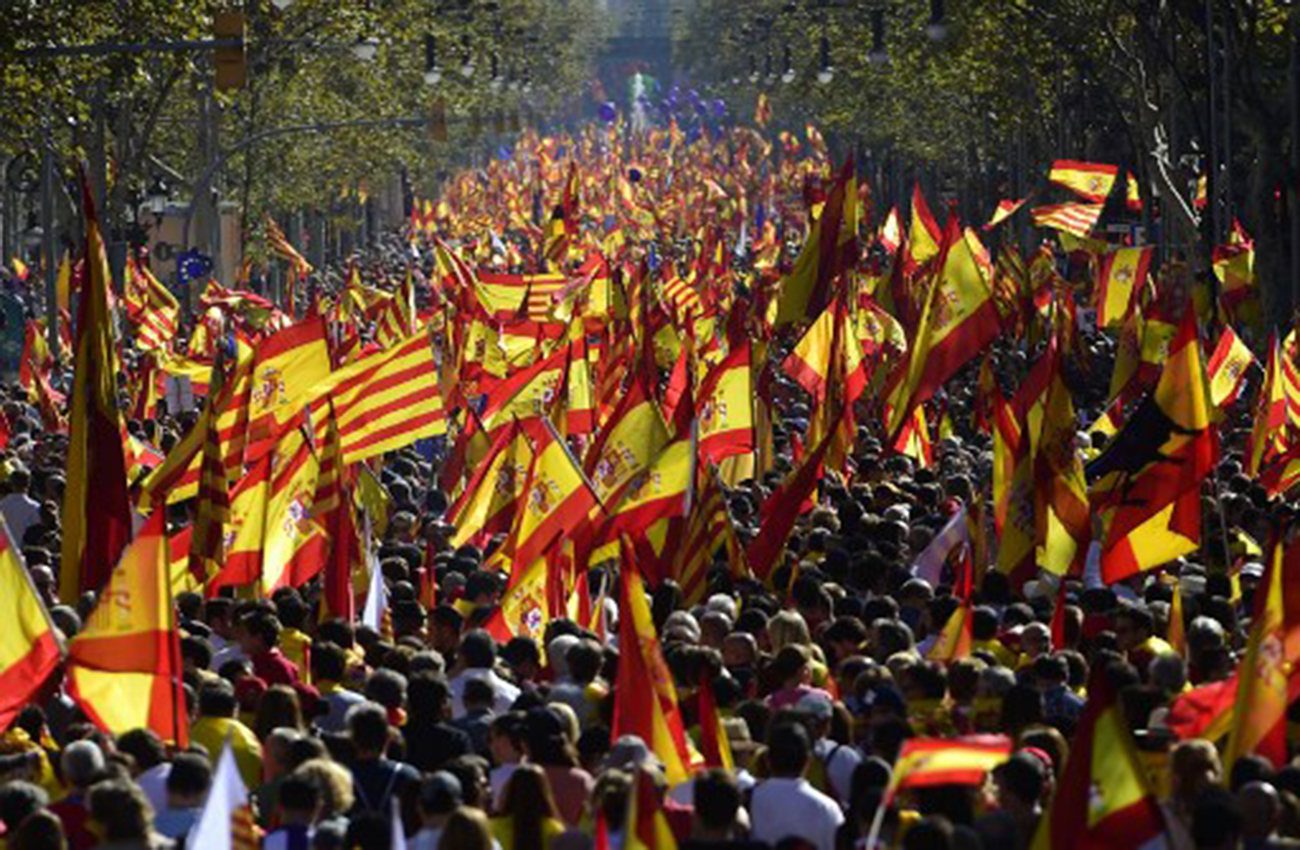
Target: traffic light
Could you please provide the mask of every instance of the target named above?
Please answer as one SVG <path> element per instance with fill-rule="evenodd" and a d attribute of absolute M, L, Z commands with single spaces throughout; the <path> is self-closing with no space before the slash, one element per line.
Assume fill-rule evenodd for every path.
<path fill-rule="evenodd" d="M 238 40 L 238 45 L 217 47 L 214 52 L 215 84 L 218 91 L 225 91 L 242 88 L 245 82 L 244 21 L 244 15 L 242 11 L 228 10 L 215 13 L 213 21 L 213 31 L 215 39 L 223 41 Z"/>

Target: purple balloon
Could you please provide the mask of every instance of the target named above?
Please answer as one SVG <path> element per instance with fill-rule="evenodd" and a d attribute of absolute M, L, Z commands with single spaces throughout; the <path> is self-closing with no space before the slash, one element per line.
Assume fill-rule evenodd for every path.
<path fill-rule="evenodd" d="M 688 93 L 688 98 L 692 104 L 698 104 L 701 102 L 701 98 L 697 90 L 692 89 Z"/>
<path fill-rule="evenodd" d="M 724 99 L 715 99 L 712 104 L 714 117 L 719 120 L 725 118 L 727 114 L 727 108 Z"/>
<path fill-rule="evenodd" d="M 598 109 L 598 114 L 601 120 L 607 123 L 613 123 L 616 118 L 616 108 L 613 102 L 606 102 L 601 104 Z"/>

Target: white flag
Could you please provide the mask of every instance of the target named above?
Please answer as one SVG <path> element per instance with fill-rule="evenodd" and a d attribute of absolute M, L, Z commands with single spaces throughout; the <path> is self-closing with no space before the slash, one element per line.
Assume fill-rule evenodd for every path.
<path fill-rule="evenodd" d="M 380 565 L 372 559 L 370 575 L 370 584 L 362 616 L 362 623 L 377 631 L 381 631 L 382 617 L 384 611 L 387 607 L 387 591 Z"/>
<path fill-rule="evenodd" d="M 966 509 L 963 505 L 917 557 L 912 568 L 913 575 L 925 580 L 932 586 L 939 584 L 943 567 L 952 552 L 963 544 L 970 546 L 970 541 Z"/>
<path fill-rule="evenodd" d="M 240 777 L 229 741 L 227 741 L 218 760 L 211 788 L 205 805 L 186 842 L 186 846 L 196 848 L 229 848 L 233 846 L 232 820 L 236 810 L 248 803 L 248 793 Z"/>

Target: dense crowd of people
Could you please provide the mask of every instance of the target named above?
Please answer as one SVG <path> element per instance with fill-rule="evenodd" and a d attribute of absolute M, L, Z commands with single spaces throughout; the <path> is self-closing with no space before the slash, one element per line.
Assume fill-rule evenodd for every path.
<path fill-rule="evenodd" d="M 383 626 L 323 615 L 320 580 L 270 594 L 181 592 L 175 599 L 190 743 L 178 748 L 147 727 L 114 734 L 93 724 L 55 677 L 0 738 L 0 827 L 11 850 L 188 847 L 226 748 L 249 795 L 248 819 L 234 843 L 277 850 L 363 848 L 546 850 L 670 846 L 666 832 L 648 831 L 643 781 L 653 784 L 653 812 L 681 848 L 907 848 L 1029 848 L 1058 798 L 1083 729 L 1093 743 L 1097 693 L 1112 694 L 1159 812 L 1160 840 L 1177 849 L 1300 846 L 1300 766 L 1246 753 L 1227 763 L 1203 720 L 1190 736 L 1179 698 L 1233 678 L 1247 641 L 1276 526 L 1291 510 L 1245 474 L 1244 444 L 1251 425 L 1246 400 L 1227 410 L 1221 460 L 1201 491 L 1206 530 L 1200 551 L 1108 587 L 1093 572 L 1018 581 L 986 562 L 973 565 L 973 590 L 963 599 L 954 562 L 926 578 L 913 565 L 956 516 L 988 500 L 995 460 L 993 438 L 975 423 L 979 361 L 973 359 L 939 393 L 946 416 L 929 462 L 896 450 L 867 416 L 860 417 L 845 475 L 827 474 L 766 581 L 734 570 L 727 552 L 713 552 L 704 592 L 691 601 L 671 578 L 648 587 L 653 624 L 692 750 L 702 750 L 714 715 L 725 737 L 728 766 L 695 760 L 687 782 L 669 783 L 656 741 L 614 732 L 621 646 L 620 570 L 610 561 L 593 564 L 586 581 L 598 615 L 584 622 L 554 610 L 538 633 L 502 639 L 492 623 L 511 576 L 493 556 L 505 536 L 458 545 L 447 512 L 455 496 L 440 477 L 456 434 L 389 452 L 377 466 L 389 507 L 371 542 L 388 596 Z M 68 437 L 51 430 L 29 389 L 12 383 L 1 390 L 9 438 L 3 454 L 1 515 L 63 640 L 75 638 L 97 603 L 95 593 L 61 599 L 58 587 Z M 765 502 L 800 461 L 811 403 L 796 382 L 774 370 L 773 468 L 725 489 L 726 512 L 741 545 L 758 536 Z M 900 788 L 899 757 L 911 739 L 990 740 L 1004 735 L 1008 754 L 980 779 Z M 1093 458 L 1105 438 L 1084 428 L 1104 411 L 1117 346 L 1114 334 L 1083 327 L 1065 371 L 1077 411 L 1078 455 Z M 298 298 L 341 293 L 354 267 L 365 281 L 398 280 L 413 262 L 424 281 L 441 269 L 432 243 L 391 234 L 344 266 L 319 271 Z M 131 419 L 129 432 L 166 456 L 198 417 L 193 413 Z M 995 378 L 1008 390 L 1024 378 L 1037 353 L 1024 339 L 1001 338 L 989 350 Z M 507 230 L 493 246 L 449 240 L 508 271 L 527 234 Z M 970 644 L 958 657 L 935 655 L 945 627 L 968 602 Z M 664 239 L 658 259 L 687 263 L 692 241 Z M 789 268 L 803 241 L 791 227 L 776 266 Z M 751 256 L 735 251 L 735 287 L 745 289 Z M 1092 763 L 1120 759 L 1097 742 Z M 68 371 L 54 371 L 52 387 L 68 392 Z M 173 527 L 187 523 L 186 505 L 173 507 Z M 421 288 L 421 308 L 438 311 L 438 302 Z M 1102 781 L 1087 790 L 1100 799 L 1113 790 Z"/>

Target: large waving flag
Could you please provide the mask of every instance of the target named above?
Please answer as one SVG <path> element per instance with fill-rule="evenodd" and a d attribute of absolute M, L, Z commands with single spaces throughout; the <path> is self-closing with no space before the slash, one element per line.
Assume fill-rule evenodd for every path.
<path fill-rule="evenodd" d="M 1071 750 L 1049 811 L 1041 818 L 1032 846 L 1036 850 L 1088 850 L 1107 847 L 1152 848 L 1164 846 L 1164 824 L 1157 799 L 1148 784 L 1146 771 L 1139 757 L 1121 708 L 1104 674 L 1094 675 L 1088 687 L 1089 698 L 1071 743 Z"/>
<path fill-rule="evenodd" d="M 644 470 L 634 475 L 609 505 L 610 513 L 600 536 L 600 540 L 612 540 L 621 532 L 634 532 L 648 527 L 660 520 L 685 514 L 689 508 L 694 467 L 693 441 L 689 438 L 676 440 L 662 449 Z"/>
<path fill-rule="evenodd" d="M 100 227 L 88 184 L 83 181 L 83 205 L 86 219 L 85 270 L 80 296 L 66 471 L 67 484 L 63 500 L 60 598 L 73 601 L 85 590 L 98 590 L 107 582 L 111 570 L 130 540 L 131 528 L 126 462 L 121 435 L 124 426 L 118 406 L 117 363 L 112 317 L 108 303 L 111 277 Z"/>
<path fill-rule="evenodd" d="M 726 357 L 712 368 L 701 383 L 698 394 L 698 444 L 700 460 L 706 463 L 717 463 L 728 457 L 747 454 L 754 450 L 755 438 L 753 409 L 752 342 L 747 339 L 733 347 Z"/>
<path fill-rule="evenodd" d="M 136 346 L 143 351 L 148 351 L 168 348 L 176 333 L 179 310 L 179 301 L 153 274 L 146 263 L 134 256 L 127 259 L 125 287 L 125 301 L 128 318 L 136 327 Z"/>
<path fill-rule="evenodd" d="M 0 518 L 0 620 L 4 625 L 0 633 L 0 729 L 7 729 L 24 707 L 32 701 L 62 660 L 64 648 L 26 566 L 11 539 L 7 528 Z"/>
<path fill-rule="evenodd" d="M 614 497 L 633 477 L 643 471 L 670 440 L 667 426 L 643 379 L 638 375 L 633 375 L 626 394 L 620 399 L 604 428 L 599 432 L 584 458 L 585 470 L 599 500 L 603 503 Z"/>
<path fill-rule="evenodd" d="M 760 531 L 749 543 L 746 550 L 746 558 L 750 567 L 758 578 L 766 580 L 779 564 L 787 541 L 806 501 L 812 496 L 821 477 L 823 462 L 832 442 L 832 435 L 828 435 L 816 449 L 806 454 L 800 464 L 760 506 Z"/>
<path fill-rule="evenodd" d="M 623 563 L 628 565 L 621 574 L 622 592 L 619 608 L 619 686 L 616 690 L 612 738 L 630 734 L 640 736 L 664 767 L 664 775 L 670 787 L 687 780 L 690 775 L 693 757 L 688 745 L 675 688 L 659 644 L 641 576 L 630 557 L 630 546 L 625 546 Z"/>
<path fill-rule="evenodd" d="M 677 850 L 678 843 L 665 814 L 662 795 L 654 779 L 644 767 L 638 767 L 635 771 L 632 790 L 628 795 L 628 808 L 625 822 L 623 846 L 627 850 Z"/>
<path fill-rule="evenodd" d="M 1215 247 L 1212 253 L 1212 268 L 1221 285 L 1220 302 L 1230 318 L 1237 317 L 1243 306 L 1256 292 L 1258 281 L 1254 266 L 1255 254 L 1255 244 L 1238 221 L 1234 220 L 1228 244 Z"/>
<path fill-rule="evenodd" d="M 915 738 L 905 741 L 896 760 L 886 799 L 892 799 L 901 791 L 928 787 L 958 785 L 974 788 L 982 785 L 990 771 L 1007 760 L 1013 751 L 1011 741 L 1004 736 L 984 735 L 959 738 Z"/>
<path fill-rule="evenodd" d="M 1130 309 L 1134 293 L 1146 280 L 1154 254 L 1154 245 L 1134 248 L 1111 248 L 1101 259 L 1097 274 L 1096 297 L 1097 327 L 1112 327 L 1123 321 Z"/>
<path fill-rule="evenodd" d="M 304 403 L 312 396 L 315 389 L 330 376 L 331 363 L 326 340 L 326 330 L 323 318 L 315 317 L 281 330 L 259 344 L 254 355 L 252 382 L 248 403 L 248 434 L 244 463 L 251 464 L 273 449 L 281 433 L 301 411 Z"/>
<path fill-rule="evenodd" d="M 1247 371 L 1257 363 L 1252 352 L 1229 325 L 1225 325 L 1219 339 L 1207 365 L 1208 376 L 1210 384 L 1210 401 L 1217 408 L 1227 408 L 1236 401 L 1244 384 Z"/>
<path fill-rule="evenodd" d="M 1055 229 L 1082 239 L 1088 238 L 1097 224 L 1103 209 L 1103 204 L 1069 203 L 1038 206 L 1029 211 L 1035 226 Z"/>
<path fill-rule="evenodd" d="M 117 735 L 133 729 L 148 728 L 181 749 L 188 745 L 187 713 L 181 685 L 182 668 L 169 577 L 169 546 L 165 531 L 165 509 L 155 509 L 117 565 L 81 633 L 70 642 L 67 676 L 68 693 L 98 727 Z"/>
<path fill-rule="evenodd" d="M 596 504 L 595 495 L 565 444 L 548 425 L 536 448 L 524 495 L 524 501 L 512 533 L 511 552 L 515 564 L 530 565 L 549 552 L 560 539 L 574 530 Z"/>
<path fill-rule="evenodd" d="M 1287 762 L 1286 712 L 1290 702 L 1288 687 L 1289 670 L 1284 649 L 1287 641 L 1287 617 L 1284 588 L 1289 581 L 1294 586 L 1300 566 L 1300 547 L 1287 547 L 1279 539 L 1261 588 L 1257 592 L 1247 647 L 1237 675 L 1236 696 L 1224 764 L 1229 770 L 1240 756 L 1256 753 L 1270 760 L 1276 768 Z"/>
<path fill-rule="evenodd" d="M 1069 189 L 1090 202 L 1100 204 L 1104 202 L 1114 186 L 1118 173 L 1118 167 L 1114 165 L 1068 160 L 1058 160 L 1053 163 L 1048 176 L 1051 182 Z"/>
<path fill-rule="evenodd" d="M 461 495 L 448 511 L 448 520 L 456 526 L 450 545 L 459 546 L 472 540 L 482 540 L 510 530 L 518 510 L 533 459 L 532 448 L 522 428 L 515 421 L 500 433 L 483 462 L 478 465 Z"/>
<path fill-rule="evenodd" d="M 1194 310 L 1188 307 L 1155 390 L 1138 407 L 1088 470 L 1093 481 L 1093 501 L 1107 513 L 1106 534 L 1102 552 L 1102 574 L 1108 583 L 1163 564 L 1200 548 L 1201 484 L 1217 460 L 1217 431 L 1211 427 L 1209 398 Z"/>
<path fill-rule="evenodd" d="M 923 194 L 920 185 L 916 183 L 912 192 L 910 225 L 907 239 L 908 267 L 913 270 L 917 269 L 941 252 L 942 231 Z"/>
<path fill-rule="evenodd" d="M 734 577 L 741 577 L 749 573 L 744 561 L 744 553 L 728 514 L 725 499 L 716 471 L 703 466 L 697 469 L 697 477 L 704 479 L 697 489 L 684 530 L 680 545 L 675 547 L 668 574 L 680 585 L 686 604 L 693 605 L 702 601 L 707 590 L 707 574 L 714 561 L 715 553 L 724 548 Z"/>
<path fill-rule="evenodd" d="M 386 350 L 365 357 L 331 375 L 313 388 L 310 395 L 316 412 L 327 402 L 332 404 L 340 435 L 344 464 L 356 463 L 401 448 L 417 440 L 446 434 L 446 415 L 438 387 L 437 372 L 428 332 L 421 330 Z M 316 415 L 317 441 L 323 439 L 326 416 Z"/>
<path fill-rule="evenodd" d="M 963 236 L 959 223 L 954 218 L 949 222 L 939 273 L 931 288 L 904 370 L 899 375 L 890 402 L 891 413 L 888 430 L 892 441 L 896 439 L 915 408 L 927 399 L 964 364 L 977 355 L 996 337 L 1000 328 L 1000 319 L 987 279 L 975 254 L 971 239 Z"/>
<path fill-rule="evenodd" d="M 1033 457 L 1033 489 L 1037 560 L 1042 568 L 1056 575 L 1081 574 L 1084 559 L 1091 536 L 1091 521 L 1084 471 L 1075 443 L 1078 425 L 1070 392 L 1063 378 L 1060 355 L 1053 340 L 1042 357 L 1047 361 L 1048 382 L 1042 398 L 1029 409 L 1028 417 Z"/>
<path fill-rule="evenodd" d="M 1011 577 L 1018 587 L 1033 576 L 1036 563 L 1033 482 L 1030 441 L 1026 433 L 1023 417 L 1017 416 L 1013 404 L 1003 399 L 996 386 L 994 390 L 993 453 L 993 481 L 992 485 L 994 526 L 998 542 L 997 567 L 999 571 Z"/>
<path fill-rule="evenodd" d="M 813 224 L 793 269 L 782 281 L 780 295 L 775 305 L 774 323 L 780 325 L 798 322 L 813 318 L 822 312 L 831 301 L 835 281 L 856 258 L 858 221 L 857 186 L 853 160 L 849 158 L 842 167 L 820 216 Z"/>

